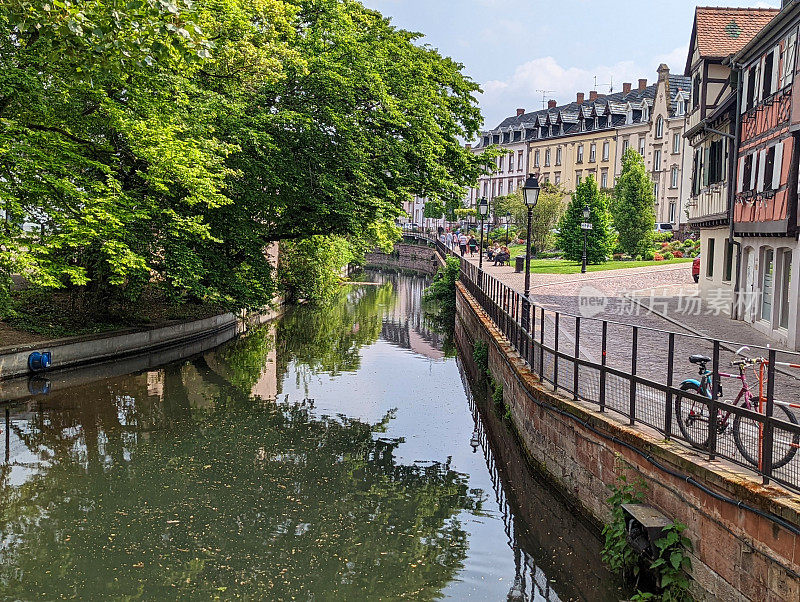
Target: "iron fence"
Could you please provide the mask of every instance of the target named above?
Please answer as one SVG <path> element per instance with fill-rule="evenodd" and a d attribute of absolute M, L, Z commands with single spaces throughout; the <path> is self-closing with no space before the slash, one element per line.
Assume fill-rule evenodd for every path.
<path fill-rule="evenodd" d="M 800 373 L 791 371 L 800 364 L 800 354 L 748 344 L 750 358 L 763 354 L 763 361 L 747 362 L 735 352 L 744 345 L 612 320 L 588 317 L 541 306 L 461 257 L 461 282 L 535 374 L 559 392 L 595 406 L 598 411 L 619 414 L 631 425 L 645 425 L 661 433 L 668 440 L 678 440 L 709 459 L 722 458 L 760 474 L 765 484 L 773 481 L 800 492 L 800 431 L 795 412 Z M 750 409 L 741 405 L 741 367 L 753 395 Z M 442 257 L 457 255 L 440 240 L 429 237 Z M 710 365 L 710 386 L 701 389 L 703 367 Z M 692 355 L 708 358 L 703 362 L 688 362 Z M 728 385 L 721 381 L 733 382 L 733 396 Z M 722 370 L 730 364 L 730 373 Z"/>

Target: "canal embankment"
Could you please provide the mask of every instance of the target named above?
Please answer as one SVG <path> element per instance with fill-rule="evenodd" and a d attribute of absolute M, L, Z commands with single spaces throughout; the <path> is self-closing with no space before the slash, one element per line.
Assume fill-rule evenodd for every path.
<path fill-rule="evenodd" d="M 645 480 L 644 500 L 672 520 L 687 525 L 686 533 L 693 543 L 692 564 L 694 595 L 701 600 L 760 600 L 792 602 L 800 599 L 800 499 L 780 487 L 760 485 L 751 475 L 727 463 L 709 461 L 641 425 L 634 428 L 582 402 L 569 399 L 543 385 L 464 286 L 458 282 L 456 341 L 465 364 L 474 372 L 473 351 L 476 340 L 488 345 L 488 366 L 493 378 L 502 385 L 504 402 L 509 408 L 511 420 L 530 459 L 591 518 L 604 524 L 610 519 L 609 489 L 621 474 Z"/>

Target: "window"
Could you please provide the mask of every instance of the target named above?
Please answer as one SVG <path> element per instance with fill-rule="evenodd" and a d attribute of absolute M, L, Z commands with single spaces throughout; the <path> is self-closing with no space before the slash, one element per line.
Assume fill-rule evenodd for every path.
<path fill-rule="evenodd" d="M 550 149 L 546 149 L 545 154 L 545 161 L 544 165 L 546 166 L 550 166 L 551 160 L 551 153 Z"/>
<path fill-rule="evenodd" d="M 731 281 L 733 264 L 733 245 L 729 242 L 725 244 L 724 264 L 723 281 L 729 282 Z"/>
<path fill-rule="evenodd" d="M 556 185 L 559 185 L 561 181 L 561 177 L 560 173 L 556 173 L 555 176 L 554 181 Z"/>
<path fill-rule="evenodd" d="M 576 171 L 576 184 L 580 184 L 582 180 L 582 171 Z"/>
<path fill-rule="evenodd" d="M 488 195 L 488 182 L 484 182 L 483 185 L 483 197 L 487 197 Z"/>
<path fill-rule="evenodd" d="M 708 241 L 708 249 L 703 254 L 706 260 L 706 276 L 709 278 L 713 278 L 714 268 L 715 244 L 715 239 L 711 237 Z"/>
<path fill-rule="evenodd" d="M 784 250 L 781 254 L 781 298 L 779 320 L 779 326 L 783 328 L 788 328 L 789 318 L 789 307 L 790 305 L 789 298 L 791 287 L 791 274 L 792 250 Z"/>
<path fill-rule="evenodd" d="M 777 77 L 777 70 L 774 69 L 775 51 L 774 50 L 767 53 L 764 59 L 764 62 L 762 78 L 762 91 L 761 98 L 765 99 L 773 94 L 773 87 L 777 87 L 775 82 L 773 80 L 773 74 Z"/>
<path fill-rule="evenodd" d="M 505 157 L 502 156 L 498 157 L 498 171 L 501 172 L 503 171 L 504 167 L 504 158 Z"/>
<path fill-rule="evenodd" d="M 663 116 L 659 115 L 656 121 L 655 133 L 655 137 L 659 139 L 663 137 L 664 131 L 664 121 Z"/>
<path fill-rule="evenodd" d="M 603 190 L 608 188 L 608 170 L 602 170 L 601 173 L 601 177 L 600 186 Z"/>
<path fill-rule="evenodd" d="M 524 151 L 520 150 L 517 154 L 518 154 L 517 161 L 517 170 L 518 172 L 523 170 L 524 164 L 523 166 Z"/>
<path fill-rule="evenodd" d="M 513 180 L 509 180 L 508 183 L 508 193 L 510 194 L 513 192 L 514 188 L 514 182 Z"/>
<path fill-rule="evenodd" d="M 498 194 L 499 196 L 503 196 L 503 182 L 502 180 L 498 182 Z"/>
<path fill-rule="evenodd" d="M 658 184 L 657 182 L 653 184 L 653 195 L 656 202 L 658 202 Z"/>
<path fill-rule="evenodd" d="M 623 154 L 627 151 L 630 146 L 630 142 L 627 138 L 623 140 L 623 146 L 622 151 L 623 149 Z"/>
<path fill-rule="evenodd" d="M 677 166 L 673 166 L 671 169 L 670 187 L 674 189 L 678 188 L 679 180 L 679 169 Z"/>
<path fill-rule="evenodd" d="M 515 157 L 513 152 L 509 155 L 509 159 L 508 170 L 510 172 L 514 171 L 514 159 Z"/>
<path fill-rule="evenodd" d="M 593 143 L 590 146 L 590 153 L 589 162 L 593 163 L 596 162 L 596 145 L 597 144 Z"/>
<path fill-rule="evenodd" d="M 676 111 L 677 116 L 684 116 L 686 111 L 685 102 L 683 98 L 679 98 L 677 102 Z"/>
<path fill-rule="evenodd" d="M 654 151 L 653 170 L 656 171 L 660 171 L 661 165 L 661 149 L 655 149 Z"/>
<path fill-rule="evenodd" d="M 602 158 L 603 161 L 607 161 L 609 160 L 610 150 L 610 143 L 607 141 L 603 143 Z"/>
<path fill-rule="evenodd" d="M 781 87 L 783 87 L 791 84 L 793 80 L 794 70 L 795 66 L 797 33 L 793 33 L 786 41 L 785 46 L 785 50 L 784 63 L 782 73 L 782 82 Z"/>
<path fill-rule="evenodd" d="M 741 171 L 741 176 L 739 186 L 740 191 L 748 191 L 752 190 L 752 182 L 753 160 L 753 154 L 750 154 L 744 157 L 743 168 Z"/>
<path fill-rule="evenodd" d="M 775 146 L 771 146 L 766 153 L 765 164 L 765 168 L 762 175 L 763 179 L 763 190 L 772 190 L 773 186 L 774 173 L 775 169 Z"/>
<path fill-rule="evenodd" d="M 534 154 L 534 167 L 539 167 L 540 165 L 540 151 L 536 150 Z"/>
<path fill-rule="evenodd" d="M 774 250 L 765 248 L 762 265 L 761 312 L 760 319 L 770 321 L 772 316 L 773 296 L 774 260 Z"/>
<path fill-rule="evenodd" d="M 704 185 L 715 184 L 723 181 L 725 177 L 725 141 L 721 139 L 713 142 L 709 145 L 705 151 L 704 180 Z"/>
<path fill-rule="evenodd" d="M 556 165 L 561 165 L 562 161 L 562 147 L 559 146 L 556 151 Z"/>
<path fill-rule="evenodd" d="M 669 210 L 668 221 L 672 223 L 676 222 L 676 203 L 674 202 L 670 202 L 669 205 Z"/>
<path fill-rule="evenodd" d="M 755 91 L 757 84 L 757 65 L 753 65 L 747 72 L 745 75 L 745 79 L 744 86 L 747 88 L 745 96 L 745 102 L 743 106 L 743 110 L 746 111 L 754 106 L 755 96 Z"/>
<path fill-rule="evenodd" d="M 702 153 L 700 149 L 696 149 L 694 153 L 692 171 L 692 195 L 695 196 L 699 195 L 701 187 L 701 170 L 702 166 L 701 161 Z"/>
<path fill-rule="evenodd" d="M 642 157 L 646 156 L 645 155 L 645 150 L 646 140 L 644 136 L 639 137 L 639 152 Z"/>
<path fill-rule="evenodd" d="M 496 191 L 497 193 L 496 186 L 497 182 L 496 181 L 492 181 L 492 198 L 496 196 Z"/>
<path fill-rule="evenodd" d="M 577 150 L 577 157 L 576 161 L 577 163 L 581 163 L 583 162 L 584 154 L 584 150 L 583 145 L 578 145 Z"/>
<path fill-rule="evenodd" d="M 696 73 L 693 79 L 692 90 L 692 103 L 693 109 L 697 109 L 699 107 L 700 91 L 700 87 L 701 83 L 700 78 L 700 74 Z"/>
<path fill-rule="evenodd" d="M 675 154 L 679 154 L 681 151 L 681 134 L 676 132 L 673 136 L 673 140 L 672 153 Z"/>
<path fill-rule="evenodd" d="M 649 107 L 647 104 L 643 104 L 642 111 L 641 122 L 643 123 L 649 121 Z"/>

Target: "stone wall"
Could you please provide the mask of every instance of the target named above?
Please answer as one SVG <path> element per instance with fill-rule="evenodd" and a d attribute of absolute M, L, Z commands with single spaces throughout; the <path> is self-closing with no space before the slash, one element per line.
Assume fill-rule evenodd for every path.
<path fill-rule="evenodd" d="M 676 443 L 666 442 L 660 434 L 628 426 L 590 406 L 562 397 L 540 383 L 459 282 L 457 301 L 456 339 L 466 366 L 472 371 L 472 348 L 477 338 L 489 344 L 489 368 L 494 378 L 503 385 L 505 401 L 511 409 L 512 421 L 532 462 L 541 468 L 555 484 L 592 518 L 603 523 L 610 517 L 609 488 L 620 473 L 643 478 L 647 485 L 645 502 L 656 507 L 673 520 L 688 525 L 686 533 L 695 546 L 692 556 L 695 593 L 698 600 L 793 602 L 800 600 L 800 538 L 790 530 L 752 511 L 718 499 L 681 478 L 674 477 L 625 445 L 630 445 L 669 470 L 686 475 L 723 497 L 736 499 L 753 508 L 776 515 L 792 525 L 800 525 L 800 498 L 777 487 L 764 487 L 745 473 L 718 461 L 709 462 Z"/>
<path fill-rule="evenodd" d="M 434 247 L 418 244 L 396 243 L 392 254 L 385 254 L 378 251 L 366 254 L 365 259 L 366 267 L 397 270 L 409 270 L 429 274 L 435 273 L 440 265 L 439 257 Z"/>

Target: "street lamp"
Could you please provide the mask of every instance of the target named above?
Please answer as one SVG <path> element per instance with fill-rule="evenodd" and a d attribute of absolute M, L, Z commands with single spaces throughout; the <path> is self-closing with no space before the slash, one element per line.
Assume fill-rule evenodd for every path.
<path fill-rule="evenodd" d="M 484 220 L 488 212 L 489 208 L 488 203 L 485 197 L 480 200 L 478 204 L 478 211 L 480 218 L 480 236 L 479 259 L 479 270 L 482 270 L 483 244 L 484 228 Z"/>
<path fill-rule="evenodd" d="M 524 201 L 528 209 L 527 222 L 527 231 L 525 255 L 525 283 L 523 303 L 523 328 L 528 332 L 530 328 L 530 303 L 528 299 L 530 291 L 531 228 L 532 216 L 532 210 L 537 205 L 540 188 L 537 174 L 530 174 L 522 187 Z"/>
<path fill-rule="evenodd" d="M 581 273 L 586 273 L 587 259 L 587 243 L 588 231 L 592 229 L 592 223 L 589 222 L 590 214 L 590 208 L 588 204 L 586 204 L 583 209 L 583 216 L 584 220 L 581 224 L 581 228 L 583 231 L 583 245 L 582 264 Z"/>
<path fill-rule="evenodd" d="M 508 246 L 509 242 L 509 225 L 511 216 L 510 212 L 507 212 L 505 217 L 506 221 L 506 246 Z"/>

